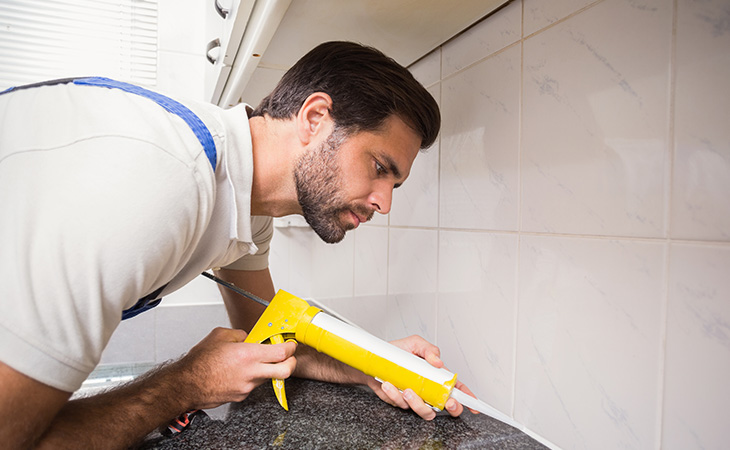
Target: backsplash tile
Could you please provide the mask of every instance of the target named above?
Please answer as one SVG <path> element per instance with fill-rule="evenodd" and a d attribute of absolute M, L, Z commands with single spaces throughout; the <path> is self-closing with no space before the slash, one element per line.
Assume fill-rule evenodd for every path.
<path fill-rule="evenodd" d="M 658 448 L 654 429 L 658 419 L 658 397 L 657 378 L 661 368 L 665 246 L 661 243 L 534 236 L 522 236 L 521 241 L 519 271 L 519 303 L 515 418 L 540 435 L 565 448 Z"/>
<path fill-rule="evenodd" d="M 442 95 L 442 110 L 443 122 L 441 142 L 440 227 L 501 230 L 518 230 L 518 180 L 520 48 L 515 46 L 473 66 L 443 82 Z"/>
<path fill-rule="evenodd" d="M 565 18 L 571 14 L 593 3 L 601 3 L 594 0 L 564 0 L 556 1 L 534 0 L 524 0 L 524 35 L 528 36 L 533 33 L 554 23 Z"/>
<path fill-rule="evenodd" d="M 118 364 L 155 362 L 155 310 L 153 309 L 130 320 L 123 320 L 112 336 L 101 357 L 100 364 Z"/>
<path fill-rule="evenodd" d="M 442 78 L 446 78 L 452 74 L 518 41 L 521 37 L 521 16 L 522 10 L 521 1 L 509 3 L 487 20 L 479 22 L 464 32 L 457 38 L 443 45 L 443 69 Z"/>
<path fill-rule="evenodd" d="M 665 237 L 665 204 L 669 157 L 668 145 L 669 70 L 672 18 L 670 4 L 665 1 L 606 1 L 525 41 L 524 48 L 524 86 L 522 134 L 522 229 L 531 231 L 619 236 Z"/>
<path fill-rule="evenodd" d="M 354 248 L 355 238 L 352 233 L 348 233 L 342 241 L 336 245 L 324 243 L 315 234 L 310 232 L 312 270 L 310 275 L 312 286 L 311 296 L 315 298 L 336 297 L 349 297 L 353 296 L 354 278 Z"/>
<path fill-rule="evenodd" d="M 673 244 L 671 248 L 671 262 L 669 270 L 669 300 L 667 318 L 666 365 L 664 416 L 662 431 L 663 448 L 669 450 L 695 448 L 723 448 L 727 446 L 727 432 L 730 422 L 726 406 L 730 400 L 730 386 L 727 381 L 730 370 L 730 279 L 728 275 L 730 267 L 730 246 L 716 247 L 705 245 Z"/>
<path fill-rule="evenodd" d="M 387 327 L 386 339 L 400 338 L 413 334 L 419 334 L 433 342 L 435 338 L 437 274 L 438 232 L 433 230 L 390 228 L 389 234 L 388 287 L 388 301 L 383 319 Z"/>
<path fill-rule="evenodd" d="M 366 226 L 361 226 L 354 233 L 354 297 L 379 295 L 384 297 L 387 293 L 388 237 L 388 229 L 384 227 Z"/>
<path fill-rule="evenodd" d="M 212 11 L 213 5 L 206 2 L 200 2 L 193 0 L 158 0 L 158 46 L 160 50 L 181 53 L 193 53 L 202 58 L 205 52 L 206 36 L 206 21 L 201 19 L 208 12 Z"/>
<path fill-rule="evenodd" d="M 512 234 L 477 233 L 460 231 L 440 231 L 439 236 L 439 285 L 437 327 L 437 344 L 444 350 L 442 354 L 445 363 L 477 396 L 508 415 L 512 413 L 512 399 L 514 371 L 514 356 L 516 313 L 517 236 Z"/>
<path fill-rule="evenodd" d="M 675 148 L 672 212 L 672 235 L 677 238 L 730 241 L 730 126 L 730 91 L 726 87 L 730 74 L 730 4 L 724 0 L 702 1 L 680 0 L 678 4 L 676 71 Z"/>
<path fill-rule="evenodd" d="M 214 305 L 194 305 L 183 307 L 173 307 L 159 306 L 153 310 L 155 323 L 154 327 L 155 333 L 155 361 L 162 362 L 179 358 L 205 337 L 216 327 L 231 327 L 223 303 Z"/>

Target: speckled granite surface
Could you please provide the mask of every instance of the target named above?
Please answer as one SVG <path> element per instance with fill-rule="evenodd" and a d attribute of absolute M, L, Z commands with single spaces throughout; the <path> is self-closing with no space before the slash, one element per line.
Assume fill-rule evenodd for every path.
<path fill-rule="evenodd" d="M 150 436 L 142 447 L 146 449 L 257 449 L 270 448 L 295 449 L 545 449 L 541 444 L 517 430 L 483 415 L 463 414 L 459 419 L 440 414 L 432 421 L 425 421 L 411 412 L 388 406 L 369 391 L 361 388 L 289 378 L 285 383 L 290 408 L 288 412 L 279 406 L 269 382 L 260 386 L 243 402 L 231 405 L 225 420 L 217 420 L 207 417 L 196 419 L 186 431 L 174 437 L 167 438 L 156 435 Z"/>

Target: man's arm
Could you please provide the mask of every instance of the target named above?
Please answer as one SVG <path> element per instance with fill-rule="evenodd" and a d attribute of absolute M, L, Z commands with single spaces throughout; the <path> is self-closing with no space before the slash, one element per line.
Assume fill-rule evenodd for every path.
<path fill-rule="evenodd" d="M 360 384 L 369 386 L 382 400 L 392 405 L 405 409 L 409 408 L 428 421 L 435 417 L 435 411 L 410 389 L 401 392 L 390 383 L 381 383 L 360 371 L 336 360 L 305 345 L 300 345 L 296 351 L 297 365 L 293 375 L 297 377 L 346 384 Z M 248 271 L 225 269 L 220 269 L 215 271 L 218 277 L 268 301 L 275 295 L 275 289 L 268 269 L 256 271 Z M 249 333 L 265 308 L 261 305 L 219 285 L 233 328 L 243 328 Z M 421 357 L 436 367 L 444 367 L 439 357 L 439 348 L 418 336 L 413 336 L 393 342 L 393 344 Z M 446 404 L 446 410 L 453 416 L 459 416 L 463 411 L 463 406 L 453 399 L 449 399 Z M 471 394 L 470 390 L 457 380 L 457 388 Z"/>
<path fill-rule="evenodd" d="M 39 438 L 53 418 L 67 401 L 71 394 L 36 381 L 0 362 L 0 415 L 3 419 L 0 423 L 0 440 L 5 448 L 30 448 Z"/>
<path fill-rule="evenodd" d="M 244 400 L 257 385 L 271 378 L 287 378 L 292 374 L 296 361 L 292 356 L 297 346 L 293 342 L 271 346 L 242 343 L 246 335 L 243 331 L 219 328 L 213 331 L 180 360 L 166 365 L 123 386 L 99 395 L 67 402 L 70 394 L 42 384 L 0 363 L 0 409 L 4 418 L 0 430 L 0 442 L 9 443 L 8 448 L 26 448 L 35 444 L 42 448 L 126 448 L 140 441 L 150 432 L 188 410 L 214 407 L 224 403 Z"/>
<path fill-rule="evenodd" d="M 267 301 L 271 301 L 275 294 L 275 288 L 268 268 L 261 270 L 253 271 L 235 270 L 222 268 L 213 271 L 216 276 Z M 266 307 L 242 296 L 225 287 L 219 285 L 219 287 L 232 327 L 249 333 Z"/>

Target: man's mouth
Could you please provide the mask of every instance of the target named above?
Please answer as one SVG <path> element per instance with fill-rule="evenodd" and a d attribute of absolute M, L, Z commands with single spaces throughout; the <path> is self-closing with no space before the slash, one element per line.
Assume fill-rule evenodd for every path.
<path fill-rule="evenodd" d="M 359 224 L 364 222 L 368 220 L 363 218 L 352 211 L 350 211 L 350 213 L 354 220 L 354 228 L 356 228 L 360 225 Z"/>
<path fill-rule="evenodd" d="M 350 214 L 352 219 L 351 223 L 353 226 L 353 228 L 357 228 L 361 223 L 367 222 L 373 218 L 373 212 L 369 211 L 362 211 L 364 210 L 358 211 L 350 210 L 348 211 Z"/>

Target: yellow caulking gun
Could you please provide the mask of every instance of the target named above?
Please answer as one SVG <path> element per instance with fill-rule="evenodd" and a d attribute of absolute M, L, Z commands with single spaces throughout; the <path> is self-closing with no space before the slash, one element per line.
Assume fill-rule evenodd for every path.
<path fill-rule="evenodd" d="M 307 345 L 371 376 L 381 382 L 388 381 L 401 390 L 410 388 L 436 411 L 443 409 L 447 400 L 452 397 L 463 405 L 487 415 L 519 429 L 523 427 L 498 410 L 454 387 L 458 376 L 443 368 L 436 368 L 425 360 L 327 314 L 320 309 L 310 305 L 305 301 L 280 289 L 270 303 L 204 271 L 203 275 L 236 292 L 267 307 L 247 337 L 244 342 L 278 344 L 292 339 Z M 288 410 L 283 380 L 272 379 L 273 387 L 279 403 Z"/>

